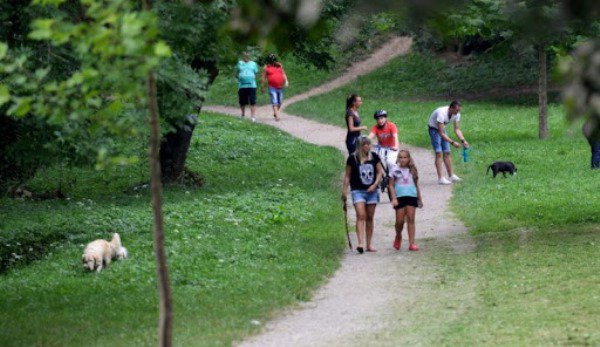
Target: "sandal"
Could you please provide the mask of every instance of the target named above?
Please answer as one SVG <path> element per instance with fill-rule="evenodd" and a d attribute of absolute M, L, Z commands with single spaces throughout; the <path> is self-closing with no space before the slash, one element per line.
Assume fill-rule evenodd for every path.
<path fill-rule="evenodd" d="M 418 251 L 419 249 L 419 247 L 415 244 L 413 244 L 409 246 L 409 250 L 412 251 Z"/>
<path fill-rule="evenodd" d="M 393 245 L 394 249 L 399 250 L 401 248 L 401 244 L 402 240 L 401 235 L 396 234 L 395 241 L 394 239 Z"/>

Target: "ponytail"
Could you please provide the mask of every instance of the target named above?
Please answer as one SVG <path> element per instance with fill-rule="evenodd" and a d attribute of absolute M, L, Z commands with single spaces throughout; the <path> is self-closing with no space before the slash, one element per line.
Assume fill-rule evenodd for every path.
<path fill-rule="evenodd" d="M 346 109 L 349 109 L 355 104 L 358 97 L 358 95 L 356 94 L 350 94 L 346 99 Z"/>

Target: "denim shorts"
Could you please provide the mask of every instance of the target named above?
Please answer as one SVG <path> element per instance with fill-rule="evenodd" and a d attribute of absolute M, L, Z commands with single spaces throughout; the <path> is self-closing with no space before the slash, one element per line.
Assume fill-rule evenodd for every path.
<path fill-rule="evenodd" d="M 365 190 L 352 190 L 351 192 L 353 203 L 354 204 L 361 203 L 359 202 L 364 202 L 367 204 L 376 204 L 378 203 L 380 198 L 379 195 L 379 190 L 376 189 L 373 193 L 369 193 Z"/>
<path fill-rule="evenodd" d="M 438 129 L 430 127 L 429 128 L 429 134 L 431 139 L 431 143 L 436 153 L 442 153 L 440 152 L 449 153 L 450 151 L 450 146 L 449 142 L 444 140 L 440 135 L 438 131 Z M 444 133 L 447 134 L 445 130 L 444 129 Z"/>
<path fill-rule="evenodd" d="M 283 89 L 273 88 L 274 87 L 269 87 L 269 91 L 270 101 L 272 105 L 281 105 L 283 101 Z"/>

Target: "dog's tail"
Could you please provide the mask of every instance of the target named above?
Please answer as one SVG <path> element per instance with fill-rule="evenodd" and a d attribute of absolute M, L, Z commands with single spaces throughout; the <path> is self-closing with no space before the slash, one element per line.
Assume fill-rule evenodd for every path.
<path fill-rule="evenodd" d="M 492 165 L 489 165 L 487 168 L 486 172 L 486 176 L 488 174 L 490 169 L 491 169 Z"/>
<path fill-rule="evenodd" d="M 128 252 L 126 248 L 124 247 L 120 247 L 117 251 L 117 258 L 120 259 L 124 259 L 128 257 Z"/>

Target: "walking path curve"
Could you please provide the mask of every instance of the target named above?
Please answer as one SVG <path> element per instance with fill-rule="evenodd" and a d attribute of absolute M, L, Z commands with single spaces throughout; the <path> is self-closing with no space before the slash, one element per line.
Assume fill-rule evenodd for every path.
<path fill-rule="evenodd" d="M 315 346 L 352 345 L 356 337 L 387 328 L 398 320 L 395 308 L 412 305 L 419 290 L 414 284 L 420 282 L 414 276 L 425 276 L 416 271 L 427 255 L 427 248 L 417 252 L 408 252 L 405 231 L 402 251 L 394 251 L 393 246 L 395 214 L 387 198 L 383 197 L 376 210 L 373 243 L 379 252 L 360 255 L 347 251 L 342 260 L 340 268 L 329 281 L 316 292 L 313 299 L 287 311 L 264 327 L 263 333 L 240 343 L 241 346 Z M 436 237 L 466 232 L 466 227 L 449 212 L 448 204 L 452 193 L 452 186 L 439 186 L 433 163 L 434 157 L 430 150 L 411 146 L 401 146 L 410 150 L 419 169 L 424 207 L 416 213 L 417 239 Z M 282 113 L 280 122 L 274 122 L 270 105 L 257 108 L 257 122 L 271 125 L 307 142 L 315 144 L 335 147 L 347 155 L 344 143 L 346 129 Z M 365 74 L 382 66 L 392 58 L 408 53 L 412 42 L 410 38 L 395 38 L 373 53 L 370 58 L 353 66 L 341 77 L 288 100 L 287 105 L 332 90 L 350 82 L 360 75 Z M 219 106 L 208 106 L 204 110 L 240 117 L 240 108 Z M 353 208 L 349 207 L 349 214 L 354 218 Z M 353 237 L 353 245 L 358 244 Z"/>

